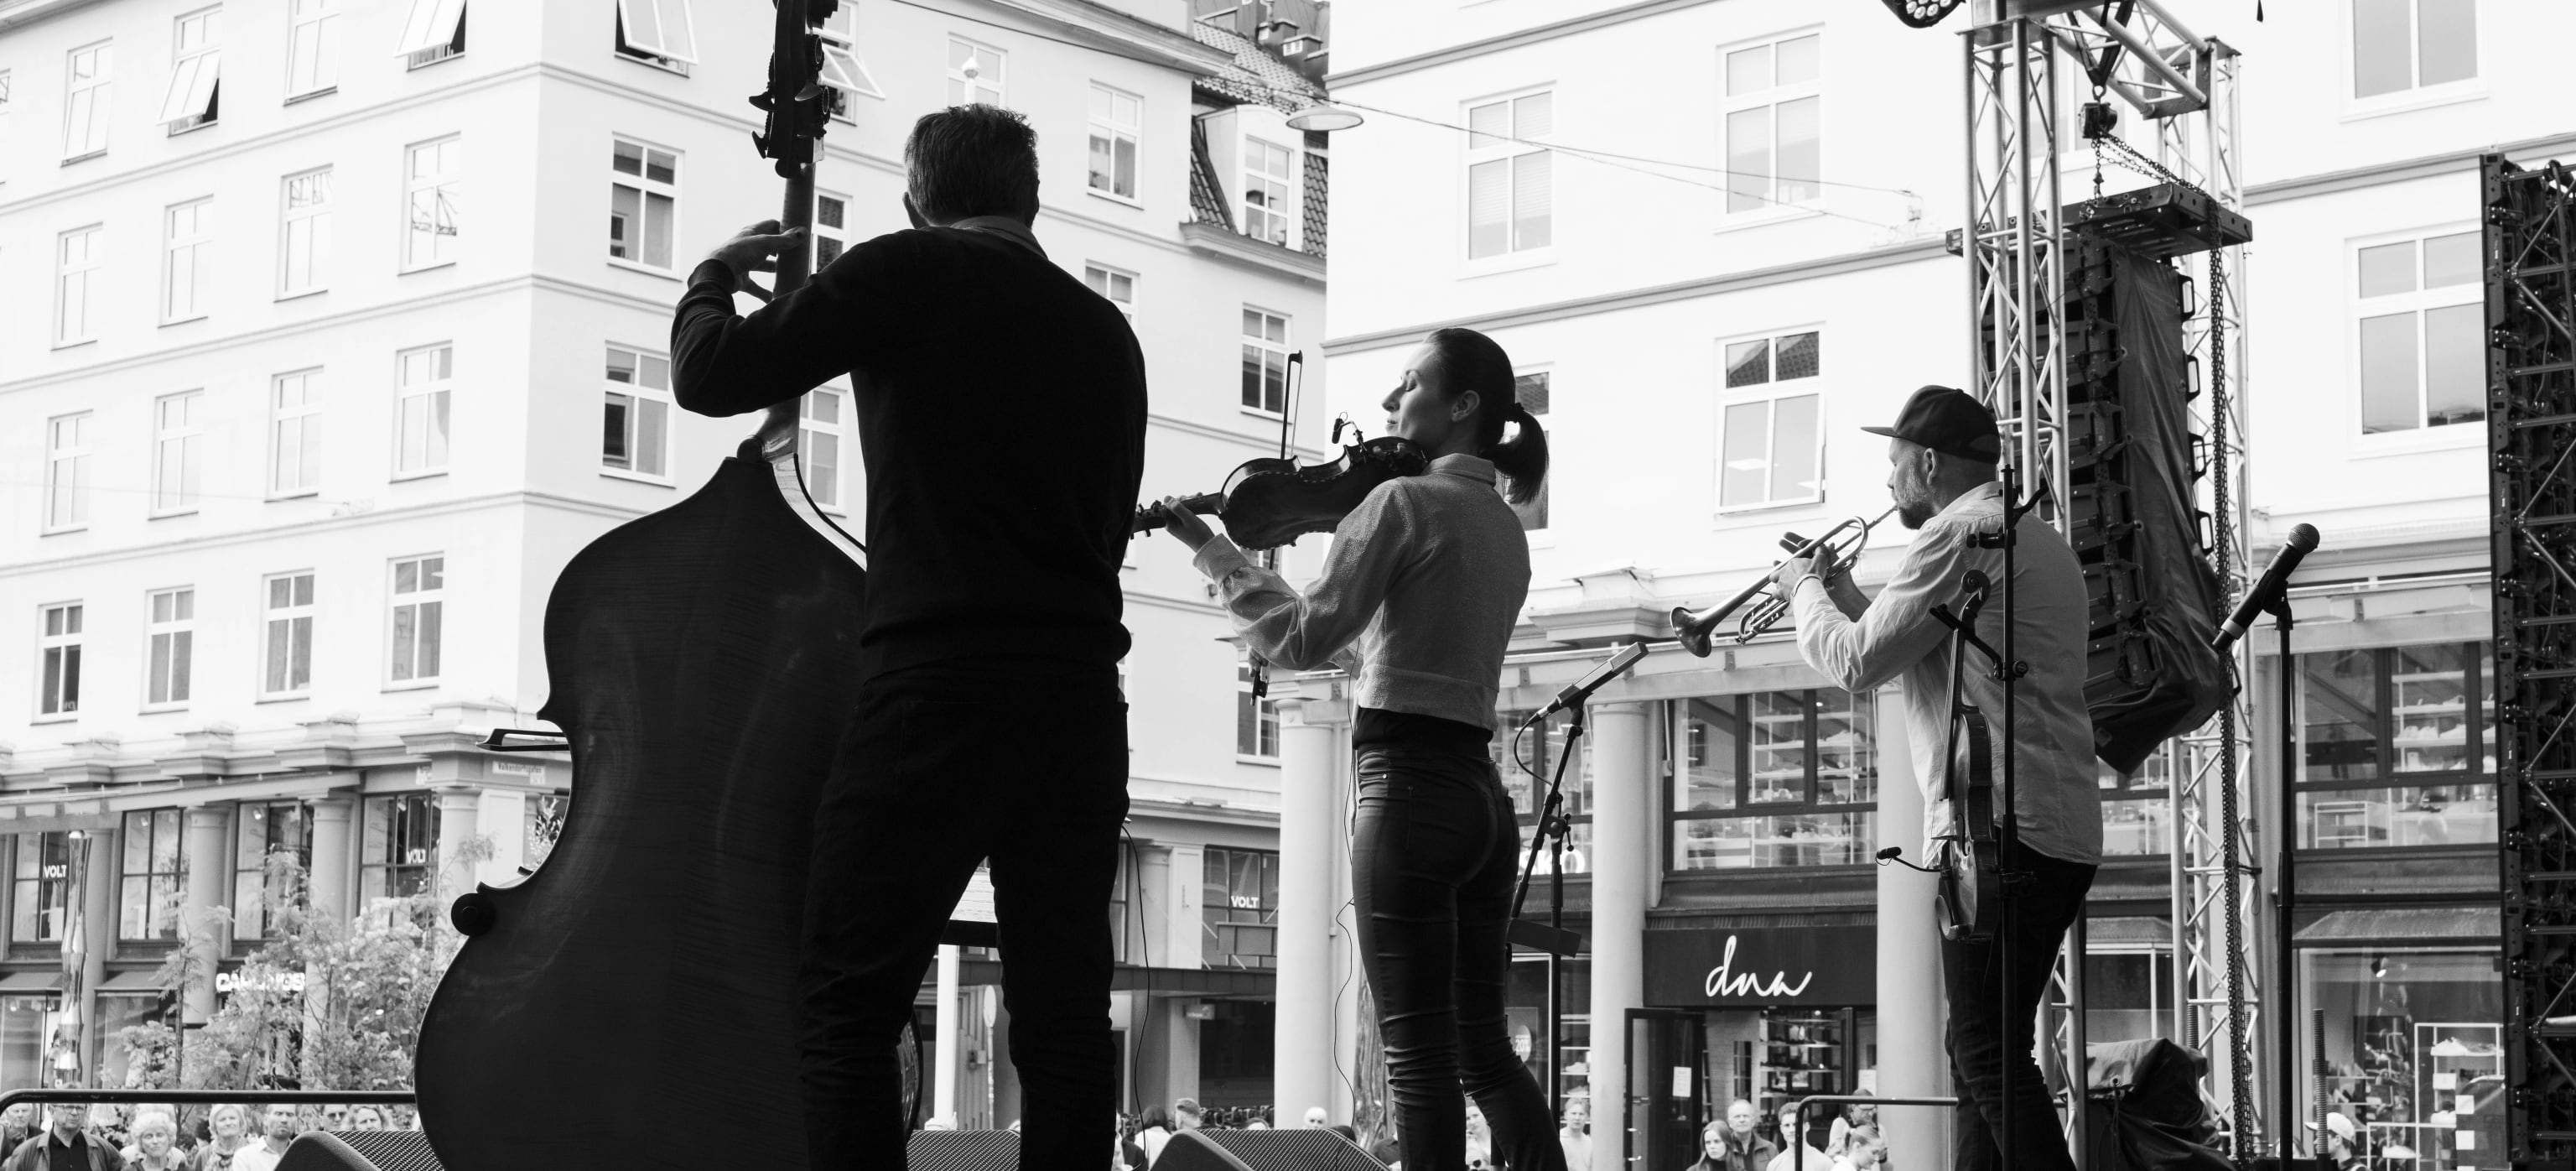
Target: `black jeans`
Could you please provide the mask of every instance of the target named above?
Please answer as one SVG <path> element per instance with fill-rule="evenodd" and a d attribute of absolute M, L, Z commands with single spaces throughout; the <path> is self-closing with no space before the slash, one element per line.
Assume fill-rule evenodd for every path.
<path fill-rule="evenodd" d="M 1505 1006 L 1509 903 L 1516 875 L 1516 815 L 1491 763 L 1482 757 L 1369 748 L 1361 752 L 1353 859 L 1358 945 L 1376 1002 L 1406 1171 L 1460 1171 L 1464 1166 L 1464 1096 L 1473 1096 L 1493 1126 L 1494 1152 L 1512 1171 L 1565 1171 L 1548 1103 L 1510 1044 Z"/>
<path fill-rule="evenodd" d="M 2009 901 L 2011 924 L 1979 945 L 1944 940 L 1941 949 L 1949 1016 L 1948 1047 L 1957 1096 L 1953 1171 L 2002 1171 L 1997 1136 L 2003 1121 L 2002 1096 L 2004 1063 L 2011 1062 L 2011 1130 L 2015 1170 L 2073 1171 L 2056 1109 L 2033 1057 L 2035 1017 L 2065 934 L 2081 911 L 2097 867 L 2061 861 L 2024 848 L 2018 860 L 2030 876 Z M 2015 1002 L 2001 1003 L 2006 939 L 2010 939 Z"/>
<path fill-rule="evenodd" d="M 1126 718 L 1113 667 L 984 659 L 919 666 L 865 684 L 818 814 L 804 928 L 801 1052 L 811 1166 L 817 1171 L 904 1168 L 907 1138 L 895 1046 L 949 914 L 979 862 L 989 858 L 1000 930 L 1010 1055 L 1024 1088 L 1020 1151 L 1023 1167 L 1093 1167 L 1104 1163 L 1117 1101 L 1109 1015 L 1112 947 L 1106 915 L 1127 799 Z M 1044 703 L 1008 699 L 1036 678 L 1048 681 Z"/>

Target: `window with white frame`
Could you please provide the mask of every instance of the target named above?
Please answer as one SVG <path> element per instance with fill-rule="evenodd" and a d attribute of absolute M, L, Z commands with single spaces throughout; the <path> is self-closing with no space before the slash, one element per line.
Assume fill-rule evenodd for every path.
<path fill-rule="evenodd" d="M 1276 416 L 1285 413 L 1287 392 L 1288 320 L 1285 316 L 1248 306 L 1242 309 L 1241 344 L 1242 365 L 1241 406 L 1246 409 Z"/>
<path fill-rule="evenodd" d="M 841 3 L 816 31 L 823 58 L 818 77 L 829 91 L 825 98 L 828 116 L 846 121 L 851 119 L 850 98 L 861 95 L 883 99 L 884 95 L 867 68 L 857 46 L 855 3 Z"/>
<path fill-rule="evenodd" d="M 234 939 L 262 939 L 273 920 L 273 904 L 294 892 L 279 889 L 271 880 L 271 859 L 280 853 L 292 857 L 300 869 L 310 872 L 312 821 L 310 808 L 300 801 L 242 802 L 238 807 L 238 834 L 235 860 Z"/>
<path fill-rule="evenodd" d="M 1141 99 L 1132 94 L 1095 82 L 1090 85 L 1088 186 L 1090 190 L 1128 199 L 1136 198 L 1138 145 L 1141 126 Z"/>
<path fill-rule="evenodd" d="M 1550 402 L 1551 373 L 1544 371 L 1515 374 L 1515 398 L 1526 412 L 1546 425 Z M 1549 475 L 1541 480 L 1538 492 L 1528 502 L 1510 505 L 1525 532 L 1544 532 L 1550 528 L 1550 500 L 1556 469 L 1551 467 Z M 1497 491 L 1507 491 L 1512 486 L 1507 479 L 1497 479 Z"/>
<path fill-rule="evenodd" d="M 275 375 L 272 379 L 268 492 L 273 498 L 311 494 L 318 489 L 321 438 L 319 388 L 319 368 Z"/>
<path fill-rule="evenodd" d="M 2367 99 L 2473 80 L 2478 76 L 2477 0 L 2349 0 L 2351 21 L 2353 98 Z"/>
<path fill-rule="evenodd" d="M 444 559 L 435 555 L 395 560 L 392 565 L 389 668 L 389 680 L 395 683 L 424 683 L 437 680 L 441 673 Z"/>
<path fill-rule="evenodd" d="M 93 413 L 84 411 L 48 419 L 45 512 L 45 528 L 50 532 L 86 526 L 89 483 L 87 464 L 91 453 L 90 434 Z"/>
<path fill-rule="evenodd" d="M 103 261 L 103 225 L 91 225 L 62 232 L 58 238 L 57 301 L 54 343 L 57 347 L 79 344 L 95 340 L 93 302 L 98 273 Z"/>
<path fill-rule="evenodd" d="M 65 163 L 104 153 L 108 147 L 112 58 L 112 42 L 103 41 L 69 51 L 67 59 L 67 87 L 62 155 Z"/>
<path fill-rule="evenodd" d="M 179 808 L 128 811 L 124 814 L 119 838 L 122 856 L 117 939 L 121 941 L 175 940 L 179 937 L 182 899 L 186 884 L 183 823 L 186 814 Z"/>
<path fill-rule="evenodd" d="M 1549 136 L 1553 129 L 1553 96 L 1550 90 L 1472 105 L 1468 111 L 1469 137 L 1466 157 L 1469 258 L 1479 259 L 1544 248 L 1552 243 L 1552 151 L 1534 141 Z"/>
<path fill-rule="evenodd" d="M 81 674 L 83 642 L 83 604 L 75 602 L 41 606 L 39 657 L 40 667 L 38 716 L 60 718 L 76 715 L 80 706 Z"/>
<path fill-rule="evenodd" d="M 950 37 L 947 48 L 947 105 L 981 104 L 1003 106 L 1007 54 L 1000 50 L 961 38 Z"/>
<path fill-rule="evenodd" d="M 1256 696 L 1252 689 L 1253 669 L 1249 663 L 1238 663 L 1236 692 L 1237 732 L 1236 751 L 1239 756 L 1274 759 L 1279 756 L 1280 732 L 1279 713 L 1276 700 L 1267 696 Z"/>
<path fill-rule="evenodd" d="M 669 422 L 672 407 L 668 359 L 616 346 L 606 347 L 606 380 L 602 458 L 603 469 L 660 479 L 669 476 Z"/>
<path fill-rule="evenodd" d="M 341 0 L 290 0 L 287 96 L 289 101 L 330 92 L 335 89 L 338 69 L 339 8 Z"/>
<path fill-rule="evenodd" d="M 688 0 L 617 0 L 617 29 L 616 52 L 684 73 L 697 60 L 693 18 Z"/>
<path fill-rule="evenodd" d="M 203 391 L 189 391 L 161 396 L 155 400 L 154 429 L 154 454 L 151 513 L 158 516 L 196 511 L 198 501 L 203 435 L 199 417 L 202 407 Z"/>
<path fill-rule="evenodd" d="M 157 120 L 172 136 L 214 122 L 218 114 L 220 54 L 220 7 L 210 7 L 176 17 L 173 40 L 174 54 L 173 70 Z"/>
<path fill-rule="evenodd" d="M 453 369 L 453 345 L 442 344 L 404 352 L 398 356 L 396 431 L 396 473 L 401 474 L 425 474 L 444 471 L 450 457 L 449 430 Z"/>
<path fill-rule="evenodd" d="M 415 69 L 460 55 L 466 48 L 466 0 L 411 0 L 396 54 L 407 59 L 407 67 Z"/>
<path fill-rule="evenodd" d="M 671 268 L 677 197 L 676 154 L 620 139 L 613 142 L 612 204 L 607 252 L 611 259 L 667 271 Z"/>
<path fill-rule="evenodd" d="M 1247 135 L 1243 143 L 1242 222 L 1245 235 L 1283 246 L 1290 246 L 1296 215 L 1295 151 Z"/>
<path fill-rule="evenodd" d="M 292 297 L 325 289 L 324 258 L 329 254 L 333 171 L 328 167 L 286 177 L 282 184 L 279 297 Z"/>
<path fill-rule="evenodd" d="M 1728 343 L 1724 348 L 1726 396 L 1722 406 L 1717 495 L 1720 510 L 1813 502 L 1823 499 L 1819 333 L 1803 332 Z"/>
<path fill-rule="evenodd" d="M 1096 293 L 1113 303 L 1132 324 L 1134 317 L 1134 274 L 1094 263 L 1086 263 L 1084 271 L 1085 283 Z"/>
<path fill-rule="evenodd" d="M 813 231 L 815 251 L 813 270 L 818 273 L 839 257 L 848 247 L 848 197 L 834 193 L 817 191 Z"/>
<path fill-rule="evenodd" d="M 1728 173 L 1725 207 L 1728 215 L 1754 212 L 1812 201 L 1820 194 L 1820 34 L 1812 33 L 1731 49 L 1723 53 L 1725 163 Z"/>
<path fill-rule="evenodd" d="M 829 512 L 843 510 L 843 453 L 845 449 L 847 392 L 835 387 L 822 387 L 808 392 L 800 401 L 798 447 L 808 487 L 819 506 Z"/>
<path fill-rule="evenodd" d="M 406 233 L 403 265 L 406 271 L 455 262 L 458 255 L 458 208 L 461 162 L 461 139 L 456 135 L 406 147 Z"/>
<path fill-rule="evenodd" d="M 161 309 L 163 324 L 173 324 L 205 317 L 211 303 L 209 295 L 212 277 L 211 248 L 216 221 L 212 198 L 203 198 L 169 206 L 165 211 L 165 244 L 162 271 L 163 296 Z"/>
<path fill-rule="evenodd" d="M 263 583 L 263 630 L 261 692 L 263 699 L 301 696 L 310 690 L 315 590 L 315 575 L 309 571 L 268 576 Z"/>
<path fill-rule="evenodd" d="M 2481 233 L 2473 230 L 2359 247 L 2355 252 L 2358 283 L 2356 306 L 2361 429 L 2367 435 L 2482 421 L 2485 417 L 2484 292 Z"/>
<path fill-rule="evenodd" d="M 152 591 L 148 597 L 146 706 L 156 708 L 184 706 L 190 699 L 193 661 L 194 595 L 192 587 Z"/>

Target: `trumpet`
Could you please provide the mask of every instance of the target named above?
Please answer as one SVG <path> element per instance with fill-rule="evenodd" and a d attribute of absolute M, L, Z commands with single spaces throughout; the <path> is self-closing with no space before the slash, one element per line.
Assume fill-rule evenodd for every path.
<path fill-rule="evenodd" d="M 1669 616 L 1680 642 L 1695 656 L 1706 657 L 1712 651 L 1712 631 L 1725 619 L 1743 609 L 1734 640 L 1746 644 L 1775 626 L 1789 612 L 1790 600 L 1777 591 L 1768 572 L 1756 583 L 1719 605 L 1696 611 L 1677 606 Z M 1851 517 L 1837 523 L 1822 536 L 1809 540 L 1792 531 L 1783 535 L 1781 545 L 1793 557 L 1809 556 L 1821 548 L 1832 550 L 1834 565 L 1829 582 L 1850 572 L 1859 563 L 1869 532 L 1898 511 L 1893 506 L 1875 518 Z"/>

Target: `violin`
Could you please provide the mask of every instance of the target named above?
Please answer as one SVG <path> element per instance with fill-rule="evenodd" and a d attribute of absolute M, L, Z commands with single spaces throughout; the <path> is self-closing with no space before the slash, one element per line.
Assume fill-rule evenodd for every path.
<path fill-rule="evenodd" d="M 1955 942 L 1983 942 L 1991 937 L 2001 918 L 2002 868 L 1994 812 L 1993 747 L 1989 725 L 1980 709 L 1963 699 L 1962 680 L 1966 655 L 1971 646 L 1989 650 L 1973 633 L 1973 624 L 1991 586 L 1983 573 L 1971 570 L 1964 578 L 1965 602 L 1954 618 L 1945 607 L 1935 607 L 1937 617 L 1953 626 L 1950 701 L 1953 719 L 1948 746 L 1950 764 L 1945 783 L 1951 823 L 1936 847 L 1934 868 L 1940 876 L 1935 900 L 1942 937 Z"/>
<path fill-rule="evenodd" d="M 1331 531 L 1379 485 L 1396 478 L 1424 474 L 1430 463 L 1429 453 L 1413 441 L 1393 436 L 1361 441 L 1353 425 L 1354 441 L 1333 461 L 1301 465 L 1292 458 L 1264 457 L 1246 461 L 1227 476 L 1220 491 L 1181 497 L 1178 504 L 1192 513 L 1217 516 L 1236 545 L 1251 551 L 1285 546 L 1301 535 Z M 1133 520 L 1133 532 L 1142 535 L 1165 526 L 1165 508 L 1160 502 L 1139 506 Z M 1333 436 L 1336 443 L 1348 420 L 1337 421 Z"/>

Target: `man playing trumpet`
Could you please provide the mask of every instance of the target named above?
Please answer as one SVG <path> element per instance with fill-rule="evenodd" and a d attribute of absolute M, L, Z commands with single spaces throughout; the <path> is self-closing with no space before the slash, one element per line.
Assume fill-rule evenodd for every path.
<path fill-rule="evenodd" d="M 2081 568 L 2065 537 L 2038 517 L 2023 515 L 2015 525 L 2009 644 L 2000 597 L 1976 614 L 1977 633 L 1990 647 L 2008 646 L 2027 664 L 2007 719 L 2003 684 L 1975 660 L 1962 675 L 1962 696 L 2012 736 L 1996 740 L 1996 752 L 2014 752 L 2017 821 L 2020 845 L 2007 884 L 2005 925 L 1982 942 L 1944 941 L 1942 964 L 1950 1015 L 1948 1044 L 1959 1101 L 1953 1169 L 1998 1171 L 2006 1061 L 2011 1063 L 2009 1124 L 2016 1168 L 2073 1169 L 2051 1101 L 2032 1055 L 2034 1018 L 2062 937 L 2081 911 L 2101 853 L 2102 831 L 2091 722 L 2084 702 L 2089 608 Z M 1830 547 L 1785 560 L 1774 572 L 1775 587 L 1793 608 L 1801 657 L 1838 686 L 1859 693 L 1900 677 L 1915 773 L 1926 796 L 1928 837 L 1949 833 L 1950 631 L 1931 611 L 1936 604 L 1958 606 L 1964 574 L 1972 570 L 2003 583 L 2005 501 L 1996 472 L 2003 447 L 1995 418 L 1985 406 L 1961 390 L 1927 385 L 1910 397 L 1893 427 L 1864 428 L 1889 437 L 1890 489 L 1901 523 L 1919 533 L 1876 599 L 1866 599 L 1835 565 Z M 2014 1004 L 2002 1004 L 2005 964 L 2011 964 Z"/>

